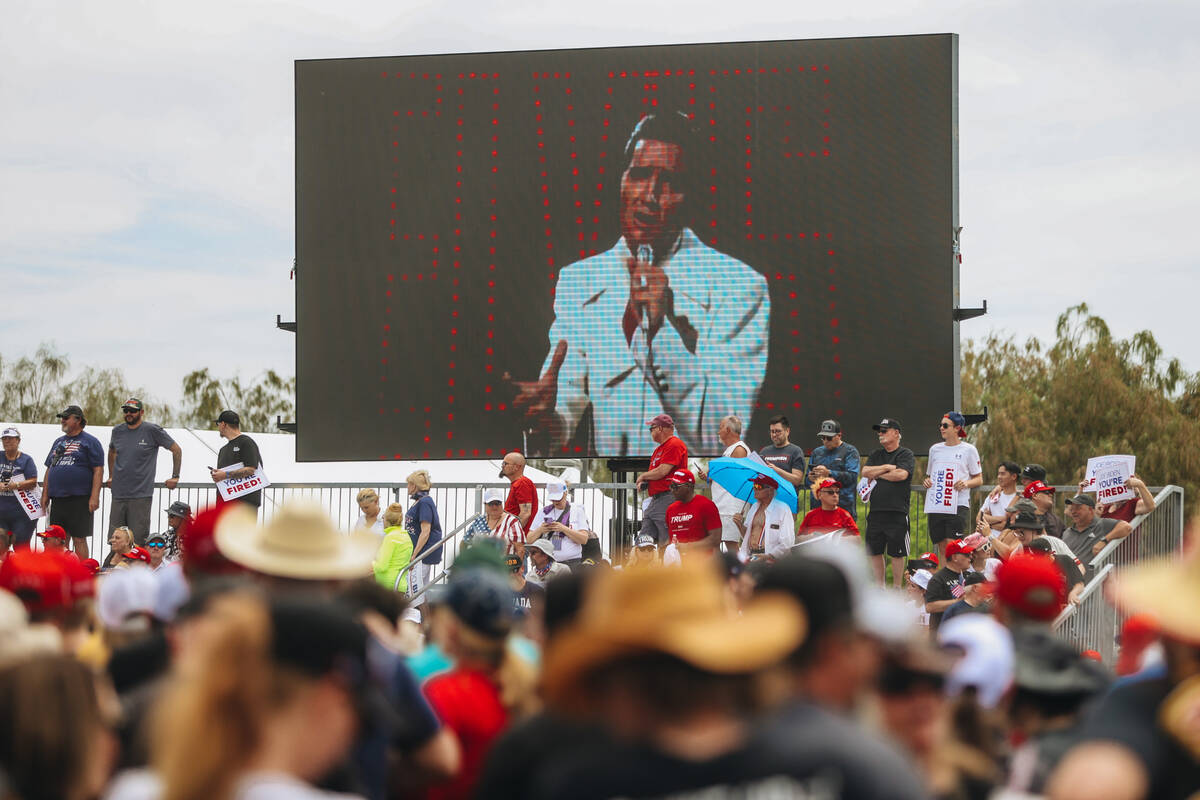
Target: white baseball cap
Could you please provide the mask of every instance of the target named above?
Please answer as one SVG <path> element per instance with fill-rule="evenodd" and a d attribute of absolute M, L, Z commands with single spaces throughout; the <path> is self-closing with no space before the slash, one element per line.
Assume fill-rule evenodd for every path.
<path fill-rule="evenodd" d="M 0 438 L 15 437 L 20 439 L 20 434 L 17 428 L 12 426 L 9 426 L 0 431 Z"/>
<path fill-rule="evenodd" d="M 927 589 L 932 573 L 926 569 L 921 569 L 915 571 L 910 578 L 910 582 L 922 589 Z"/>
<path fill-rule="evenodd" d="M 555 482 L 546 484 L 545 495 L 548 501 L 556 501 L 564 496 L 566 491 L 566 485 L 560 482 Z"/>
<path fill-rule="evenodd" d="M 492 502 L 499 502 L 503 503 L 505 500 L 505 494 L 503 490 L 498 488 L 487 488 L 483 494 L 483 501 L 485 505 Z"/>

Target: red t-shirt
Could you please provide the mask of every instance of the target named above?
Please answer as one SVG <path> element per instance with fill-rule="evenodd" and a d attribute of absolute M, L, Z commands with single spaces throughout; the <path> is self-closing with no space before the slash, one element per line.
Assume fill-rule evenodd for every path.
<path fill-rule="evenodd" d="M 676 436 L 672 435 L 655 449 L 651 458 L 649 468 L 653 469 L 664 463 L 675 465 L 672 469 L 687 468 L 688 454 L 686 445 Z M 670 490 L 669 475 L 661 479 L 650 481 L 648 485 L 649 495 L 654 496 Z"/>
<path fill-rule="evenodd" d="M 843 528 L 855 535 L 859 535 L 859 530 L 854 519 L 847 510 L 839 506 L 832 511 L 826 511 L 821 508 L 814 509 L 807 513 L 802 521 L 799 533 L 803 534 L 814 533 L 823 533 Z"/>
<path fill-rule="evenodd" d="M 710 531 L 722 529 L 722 524 L 718 508 L 709 498 L 697 494 L 688 502 L 675 501 L 667 508 L 666 517 L 669 535 L 677 537 L 678 543 L 685 543 L 699 541 L 708 537 Z"/>
<path fill-rule="evenodd" d="M 1100 515 L 1103 518 L 1115 519 L 1131 523 L 1136 514 L 1136 510 L 1138 498 L 1134 498 L 1123 502 L 1114 509 L 1106 511 Z"/>
<path fill-rule="evenodd" d="M 528 533 L 538 506 L 537 492 L 534 484 L 529 478 L 521 476 L 512 483 L 504 505 L 504 509 L 520 520 L 520 505 L 524 503 L 530 504 L 531 510 L 529 519 L 522 525 L 524 532 Z"/>
<path fill-rule="evenodd" d="M 462 748 L 462 769 L 452 781 L 430 787 L 427 793 L 429 800 L 466 800 L 473 797 L 489 747 L 508 724 L 508 713 L 500 703 L 499 688 L 493 680 L 484 673 L 465 669 L 456 669 L 451 672 L 431 678 L 425 685 L 423 690 L 433 710 L 442 723 L 454 733 Z"/>

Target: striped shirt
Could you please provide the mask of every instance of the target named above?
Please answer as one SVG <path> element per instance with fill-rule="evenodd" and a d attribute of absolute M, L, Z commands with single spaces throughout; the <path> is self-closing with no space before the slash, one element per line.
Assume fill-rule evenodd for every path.
<path fill-rule="evenodd" d="M 490 535 L 503 540 L 506 545 L 505 554 L 522 554 L 525 540 L 525 533 L 519 518 L 505 510 L 496 526 L 490 529 Z"/>

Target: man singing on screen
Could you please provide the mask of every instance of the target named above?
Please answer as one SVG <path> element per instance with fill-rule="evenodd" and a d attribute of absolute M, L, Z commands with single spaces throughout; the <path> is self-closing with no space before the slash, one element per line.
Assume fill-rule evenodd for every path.
<path fill-rule="evenodd" d="M 625 164 L 620 185 L 621 237 L 611 249 L 563 268 L 555 292 L 555 319 L 549 333 L 550 350 L 538 381 L 519 382 L 516 406 L 525 410 L 528 425 L 550 432 L 555 445 L 570 439 L 590 404 L 595 452 L 607 455 L 634 454 L 644 449 L 643 421 L 663 412 L 676 420 L 677 434 L 698 454 L 718 454 L 717 421 L 730 413 L 749 420 L 765 374 L 768 356 L 769 297 L 766 279 L 749 266 L 706 246 L 684 223 L 686 203 L 704 169 L 693 162 L 699 147 L 692 123 L 681 113 L 646 116 L 634 129 L 624 150 Z"/>

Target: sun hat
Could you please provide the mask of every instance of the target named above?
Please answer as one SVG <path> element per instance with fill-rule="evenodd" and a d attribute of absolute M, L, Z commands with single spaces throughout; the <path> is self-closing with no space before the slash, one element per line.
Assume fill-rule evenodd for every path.
<path fill-rule="evenodd" d="M 288 578 L 320 580 L 364 577 L 369 574 L 379 545 L 378 538 L 366 532 L 341 533 L 320 505 L 307 501 L 293 501 L 280 508 L 266 525 L 258 525 L 254 512 L 247 508 L 232 508 L 220 516 L 215 527 L 216 548 L 228 559 L 256 572 Z"/>
<path fill-rule="evenodd" d="M 555 558 L 554 547 L 550 542 L 543 538 L 539 538 L 533 542 L 526 544 L 527 548 L 537 549 L 549 557 L 553 559 Z"/>
<path fill-rule="evenodd" d="M 720 674 L 746 674 L 780 661 L 803 641 L 807 626 L 804 612 L 793 600 L 776 592 L 765 593 L 746 607 L 740 617 L 728 613 L 722 583 L 711 564 L 691 562 L 678 567 L 599 573 L 576 623 L 551 642 L 544 657 L 543 681 L 547 698 L 559 707 L 580 704 L 588 693 L 579 691 L 593 671 L 625 656 L 651 652 L 669 654 L 703 671 Z"/>

